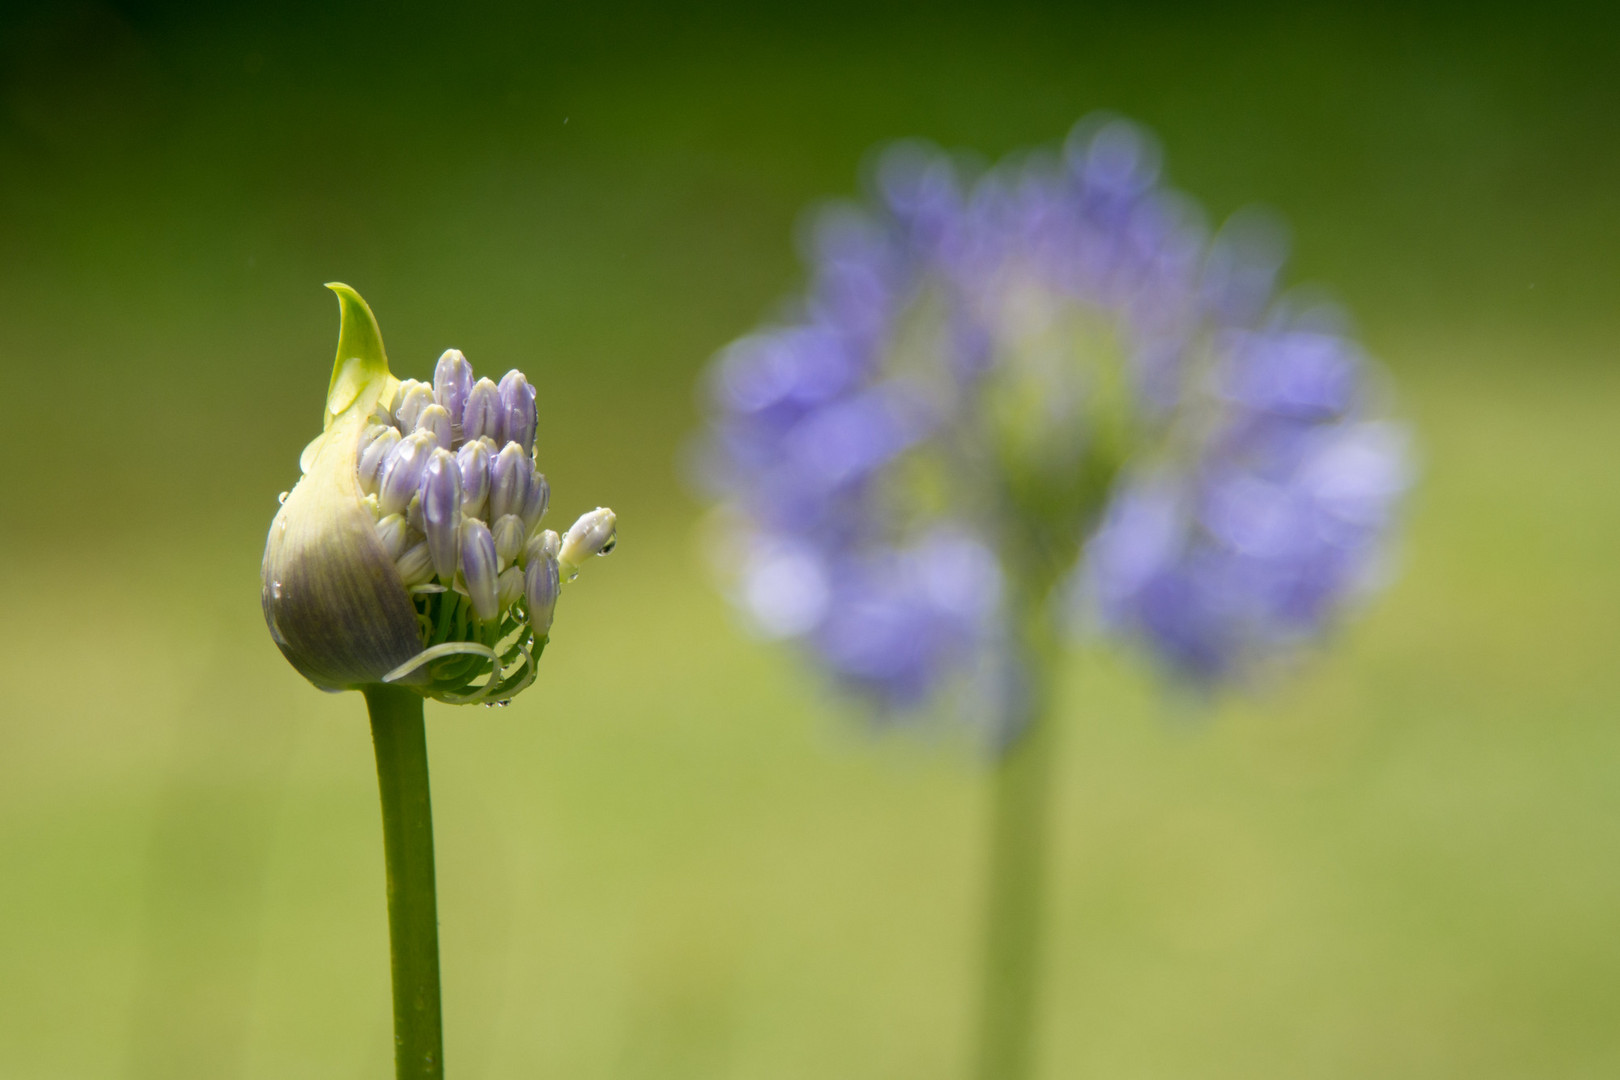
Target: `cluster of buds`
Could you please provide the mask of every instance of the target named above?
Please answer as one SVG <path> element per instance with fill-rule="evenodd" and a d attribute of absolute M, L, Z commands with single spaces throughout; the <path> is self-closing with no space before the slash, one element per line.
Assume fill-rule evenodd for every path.
<path fill-rule="evenodd" d="M 264 607 L 273 635 L 293 664 L 320 687 L 337 690 L 379 682 L 403 684 L 451 704 L 506 701 L 534 680 L 536 659 L 548 641 L 560 585 L 575 578 L 583 561 L 613 550 L 615 515 L 603 507 L 585 514 L 562 536 L 542 526 L 551 490 L 533 455 L 538 421 L 535 389 L 520 371 L 509 371 L 499 383 L 477 378 L 463 353 L 451 348 L 440 357 L 431 384 L 391 377 L 371 312 L 353 291 L 335 285 L 343 306 L 343 330 L 328 403 L 326 430 L 306 449 L 300 463 L 305 476 L 288 496 L 271 529 L 264 567 Z"/>

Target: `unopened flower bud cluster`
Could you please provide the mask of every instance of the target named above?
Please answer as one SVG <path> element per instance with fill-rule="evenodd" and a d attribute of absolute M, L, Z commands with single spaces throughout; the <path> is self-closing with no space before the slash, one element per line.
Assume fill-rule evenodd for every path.
<path fill-rule="evenodd" d="M 478 621 L 494 624 L 521 599 L 536 638 L 544 639 L 549 633 L 561 581 L 572 580 L 582 559 L 611 550 L 614 537 L 613 512 L 601 508 L 581 518 L 564 539 L 540 526 L 549 506 L 550 486 L 533 458 L 537 424 L 536 391 L 521 372 L 512 369 L 497 383 L 476 376 L 462 352 L 451 348 L 439 358 L 432 384 L 404 380 L 391 399 L 380 402 L 363 436 L 357 466 L 359 485 L 384 545 L 406 585 L 418 594 L 452 590 L 466 596 Z"/>

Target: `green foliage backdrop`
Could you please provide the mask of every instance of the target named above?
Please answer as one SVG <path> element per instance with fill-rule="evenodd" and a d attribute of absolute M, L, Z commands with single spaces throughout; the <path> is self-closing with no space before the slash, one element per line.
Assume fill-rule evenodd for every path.
<path fill-rule="evenodd" d="M 711 352 L 771 310 L 799 281 L 792 232 L 808 202 L 853 193 L 867 148 L 909 134 L 991 154 L 1058 138 L 1076 117 L 1105 106 L 1147 123 L 1165 140 L 1171 176 L 1218 216 L 1262 200 L 1294 223 L 1299 278 L 1330 282 L 1395 375 L 1424 456 L 1399 583 L 1295 680 L 1207 711 L 1162 698 L 1129 657 L 1080 656 L 1068 681 L 1045 1061 L 1050 1077 L 1595 1077 L 1620 1073 L 1620 667 L 1620 366 L 1620 87 L 1612 16 L 1540 7 L 1163 9 L 903 6 L 464 9 L 459 15 L 308 4 L 250 18 L 164 4 L 41 6 L 0 16 L 0 439 L 0 596 L 0 1074 L 29 1078 L 378 1076 L 390 1057 L 386 943 L 374 779 L 360 699 L 317 694 L 274 651 L 256 604 L 263 532 L 318 421 L 337 320 L 325 280 L 350 281 L 376 308 L 397 373 L 421 377 L 442 348 L 460 346 L 481 370 L 523 366 L 540 385 L 542 451 L 560 520 L 602 502 L 620 511 L 621 549 L 563 602 L 541 685 L 504 710 L 429 708 L 439 843 L 449 1067 L 458 1078 L 952 1077 L 967 1045 L 983 794 L 972 758 L 949 739 L 870 739 L 792 658 L 748 641 L 706 583 L 675 461 L 695 420 L 693 381 Z"/>

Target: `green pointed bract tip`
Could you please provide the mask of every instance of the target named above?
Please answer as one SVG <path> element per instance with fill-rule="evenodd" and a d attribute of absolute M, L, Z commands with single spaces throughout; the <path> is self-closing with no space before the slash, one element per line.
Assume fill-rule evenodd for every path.
<path fill-rule="evenodd" d="M 325 286 L 338 296 L 340 307 L 340 336 L 327 398 L 324 428 L 330 428 L 337 418 L 350 409 L 369 412 L 392 384 L 398 386 L 390 372 L 378 325 L 370 307 L 354 289 L 344 283 L 332 282 Z"/>
<path fill-rule="evenodd" d="M 451 704 L 506 701 L 534 681 L 536 662 L 550 637 L 552 595 L 534 613 L 525 583 L 534 539 L 556 534 L 539 532 L 551 489 L 532 456 L 536 424 L 535 389 L 516 371 L 484 390 L 465 357 L 453 348 L 440 356 L 432 384 L 399 381 L 391 374 L 378 325 L 366 302 L 349 286 L 332 283 L 341 311 L 339 343 L 329 384 L 322 431 L 299 458 L 303 475 L 272 522 L 262 569 L 262 605 L 272 637 L 295 668 L 317 686 L 333 692 L 390 683 Z M 489 525 L 501 532 L 497 546 Z"/>

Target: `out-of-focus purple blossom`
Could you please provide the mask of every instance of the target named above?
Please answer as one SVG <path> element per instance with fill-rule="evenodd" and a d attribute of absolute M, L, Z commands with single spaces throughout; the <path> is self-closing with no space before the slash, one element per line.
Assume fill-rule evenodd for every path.
<path fill-rule="evenodd" d="M 1285 242 L 1275 221 L 1245 213 L 1211 237 L 1193 203 L 1162 185 L 1158 147 L 1136 127 L 1118 121 L 1082 123 L 1057 156 L 1036 154 L 999 164 L 970 180 L 950 157 L 918 143 L 896 146 L 877 163 L 871 202 L 826 211 L 810 237 L 811 281 L 796 319 L 742 338 L 717 357 L 710 384 L 713 412 L 703 451 L 704 478 L 727 508 L 732 550 L 724 558 L 738 602 L 766 634 L 799 640 L 842 682 L 889 706 L 919 705 L 962 673 L 991 671 L 1033 602 L 1050 616 L 1048 597 L 1075 597 L 1106 628 L 1142 642 L 1180 674 L 1211 681 L 1320 629 L 1343 599 L 1369 581 L 1408 475 L 1405 430 L 1381 418 L 1367 359 L 1349 337 L 1275 299 Z"/>

